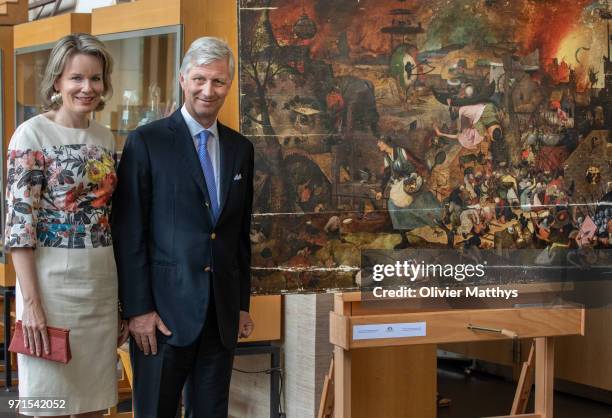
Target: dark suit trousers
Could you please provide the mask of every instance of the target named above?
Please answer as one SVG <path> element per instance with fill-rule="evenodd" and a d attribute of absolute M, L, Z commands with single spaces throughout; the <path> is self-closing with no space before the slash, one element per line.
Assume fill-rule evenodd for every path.
<path fill-rule="evenodd" d="M 178 347 L 167 344 L 163 335 L 157 332 L 158 352 L 155 356 L 151 355 L 145 356 L 135 343 L 130 342 L 130 351 L 133 365 L 134 385 L 133 389 L 135 418 L 175 418 L 183 385 L 184 387 L 185 418 L 228 418 L 229 388 L 232 370 L 234 350 L 228 350 L 221 343 L 213 301 L 211 301 L 203 330 L 195 342 L 188 346 Z"/>

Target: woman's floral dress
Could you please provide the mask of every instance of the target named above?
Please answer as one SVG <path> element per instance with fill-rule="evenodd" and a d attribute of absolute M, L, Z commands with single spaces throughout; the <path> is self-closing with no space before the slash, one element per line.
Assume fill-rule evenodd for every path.
<path fill-rule="evenodd" d="M 117 281 L 109 220 L 112 194 L 116 184 L 114 153 L 114 138 L 108 129 L 92 120 L 88 129 L 75 129 L 62 126 L 39 114 L 19 126 L 12 138 L 8 149 L 7 208 L 4 241 L 6 249 L 25 247 L 33 248 L 36 262 L 37 279 L 48 325 L 70 329 L 71 361 L 65 365 L 19 354 L 19 393 L 23 397 L 58 398 L 67 400 L 62 410 L 38 411 L 30 415 L 67 415 L 102 410 L 117 403 L 116 377 L 117 299 Z M 21 317 L 23 303 L 20 290 L 17 285 L 17 317 Z"/>

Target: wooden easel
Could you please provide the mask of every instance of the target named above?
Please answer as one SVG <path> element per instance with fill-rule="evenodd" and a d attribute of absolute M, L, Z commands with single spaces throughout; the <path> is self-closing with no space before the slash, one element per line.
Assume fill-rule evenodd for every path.
<path fill-rule="evenodd" d="M 360 355 L 360 361 L 355 363 L 355 367 L 359 367 L 367 351 L 387 347 L 434 346 L 443 343 L 489 341 L 508 339 L 504 335 L 485 332 L 476 332 L 467 328 L 470 323 L 487 327 L 513 330 L 521 338 L 533 338 L 536 342 L 522 374 L 522 383 L 510 415 L 496 418 L 553 418 L 554 344 L 554 336 L 584 335 L 584 309 L 573 307 L 556 307 L 552 308 L 534 307 L 525 308 L 452 310 L 446 311 L 409 311 L 398 309 L 363 309 L 360 293 L 341 293 L 335 295 L 334 311 L 330 313 L 330 340 L 334 347 L 334 418 L 365 418 L 364 411 L 372 404 L 389 409 L 380 415 L 389 418 L 402 418 L 410 416 L 402 409 L 393 405 L 385 405 L 361 392 L 360 396 L 353 398 L 352 373 L 354 353 Z M 413 337 L 370 339 L 353 339 L 353 326 L 374 324 L 419 323 L 426 322 L 426 335 Z M 528 394 L 530 365 L 535 357 L 535 413 L 523 414 Z M 430 399 L 426 411 L 412 416 L 435 417 L 435 384 Z M 382 377 L 387 381 L 377 380 L 377 384 L 391 388 L 398 383 L 397 376 L 389 375 Z M 390 398 L 389 402 L 409 404 L 408 393 L 398 399 Z M 377 361 L 383 363 L 388 359 L 375 359 L 370 364 L 376 368 Z M 414 392 L 424 389 L 415 384 Z M 428 372 L 435 374 L 435 367 Z"/>
<path fill-rule="evenodd" d="M 132 380 L 133 376 L 131 364 L 128 350 L 121 347 L 117 349 L 118 356 L 123 368 L 122 377 L 118 382 L 118 387 L 119 401 L 125 400 L 125 398 L 131 397 L 132 391 Z M 115 406 L 108 409 L 108 411 L 102 416 L 110 418 L 133 418 L 133 412 L 118 412 L 117 407 Z"/>
<path fill-rule="evenodd" d="M 325 376 L 323 389 L 317 418 L 333 418 L 334 396 L 334 361 L 332 357 L 329 370 L 327 375 Z"/>
<path fill-rule="evenodd" d="M 515 396 L 511 410 L 510 415 L 525 414 L 531 391 L 531 388 L 534 382 L 534 372 L 535 342 L 531 344 L 531 345 L 529 354 L 527 360 L 523 363 L 519 379 L 517 385 Z"/>

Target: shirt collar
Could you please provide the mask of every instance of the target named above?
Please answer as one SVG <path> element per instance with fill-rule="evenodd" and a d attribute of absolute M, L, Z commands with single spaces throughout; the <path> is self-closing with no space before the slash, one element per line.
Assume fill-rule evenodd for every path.
<path fill-rule="evenodd" d="M 197 121 L 191 116 L 184 105 L 181 108 L 181 113 L 184 119 L 192 137 L 197 137 L 205 128 Z M 208 128 L 206 128 L 215 138 L 219 138 L 217 122 L 216 118 L 212 125 Z"/>

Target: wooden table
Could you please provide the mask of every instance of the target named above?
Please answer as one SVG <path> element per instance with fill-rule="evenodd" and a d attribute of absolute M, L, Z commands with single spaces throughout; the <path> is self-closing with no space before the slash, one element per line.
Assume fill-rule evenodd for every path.
<path fill-rule="evenodd" d="M 340 293 L 335 295 L 334 311 L 330 313 L 330 340 L 334 347 L 334 418 L 357 418 L 370 416 L 436 418 L 436 345 L 442 343 L 487 341 L 509 339 L 496 333 L 474 331 L 467 328 L 468 324 L 515 331 L 519 338 L 535 338 L 535 410 L 534 414 L 508 415 L 499 418 L 519 417 L 526 418 L 553 418 L 554 346 L 554 337 L 570 335 L 584 335 L 584 309 L 573 306 L 537 307 L 497 309 L 469 309 L 437 311 L 411 311 L 393 306 L 385 308 L 384 303 L 376 302 L 374 309 L 363 305 L 360 293 Z M 372 339 L 353 339 L 354 325 L 416 323 L 426 323 L 426 334 L 422 336 Z"/>

